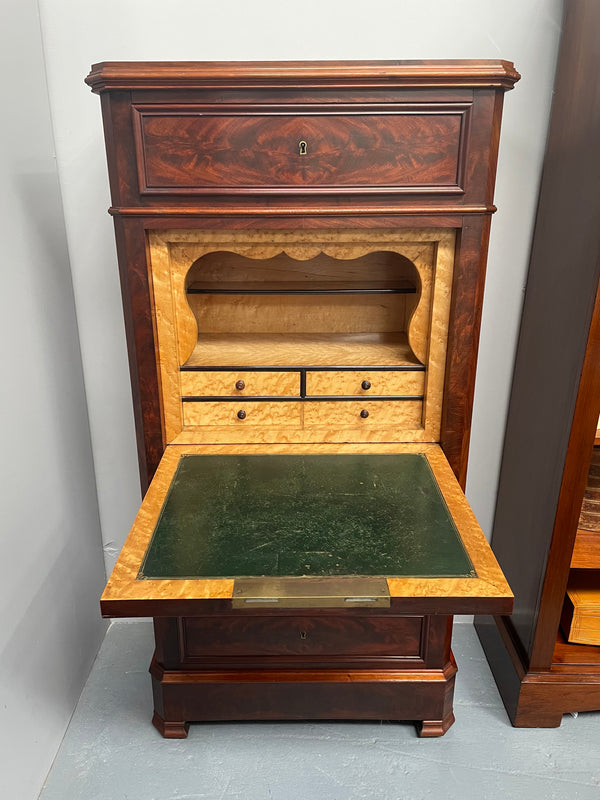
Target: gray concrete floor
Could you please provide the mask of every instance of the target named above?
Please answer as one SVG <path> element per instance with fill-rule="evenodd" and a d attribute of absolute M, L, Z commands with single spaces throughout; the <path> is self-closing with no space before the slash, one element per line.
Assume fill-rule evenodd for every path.
<path fill-rule="evenodd" d="M 163 740 L 150 723 L 152 703 L 148 666 L 153 649 L 152 626 L 146 621 L 112 623 L 39 800 L 259 800 L 363 800 L 425 800 L 435 796 L 479 800 L 519 799 L 600 800 L 600 712 L 564 716 L 561 728 L 545 730 L 511 728 L 473 628 L 468 624 L 456 624 L 453 647 L 459 667 L 455 697 L 456 723 L 442 739 L 418 739 L 412 724 L 367 722 L 345 723 L 228 723 L 191 725 L 188 740 Z"/>

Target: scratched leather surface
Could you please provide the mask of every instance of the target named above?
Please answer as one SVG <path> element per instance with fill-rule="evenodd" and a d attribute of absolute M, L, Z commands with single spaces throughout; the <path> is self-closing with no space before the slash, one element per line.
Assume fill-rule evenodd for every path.
<path fill-rule="evenodd" d="M 372 455 L 188 455 L 181 458 L 140 572 L 140 578 L 198 578 L 207 577 L 384 575 L 389 576 L 471 576 L 472 567 L 425 456 L 418 454 Z"/>

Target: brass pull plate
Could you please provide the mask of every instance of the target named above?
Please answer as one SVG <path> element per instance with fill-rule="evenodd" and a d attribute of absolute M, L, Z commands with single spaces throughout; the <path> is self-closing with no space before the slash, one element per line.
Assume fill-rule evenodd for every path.
<path fill-rule="evenodd" d="M 390 607 L 390 597 L 386 579 L 382 577 L 273 577 L 235 578 L 232 600 L 233 608 L 323 608 Z"/>

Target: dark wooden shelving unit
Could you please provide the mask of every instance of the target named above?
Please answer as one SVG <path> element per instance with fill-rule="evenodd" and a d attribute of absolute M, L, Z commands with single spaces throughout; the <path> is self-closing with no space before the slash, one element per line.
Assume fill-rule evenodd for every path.
<path fill-rule="evenodd" d="M 584 541 L 578 525 L 593 448 L 597 436 L 600 396 L 600 97 L 597 86 L 600 58 L 596 34 L 600 27 L 600 5 L 594 0 L 567 2 L 555 94 L 512 389 L 492 541 L 493 548 L 516 596 L 513 617 L 476 617 L 476 627 L 513 724 L 522 727 L 557 727 L 564 713 L 600 709 L 600 647 L 568 643 L 559 627 L 569 581 Z M 600 569 L 600 559 L 588 552 L 586 568 Z"/>

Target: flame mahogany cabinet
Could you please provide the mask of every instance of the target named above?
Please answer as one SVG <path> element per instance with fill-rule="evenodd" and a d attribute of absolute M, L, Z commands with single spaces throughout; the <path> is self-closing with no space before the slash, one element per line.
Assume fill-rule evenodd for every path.
<path fill-rule="evenodd" d="M 155 700 L 154 723 L 165 737 L 185 737 L 190 721 L 241 719 L 414 719 L 422 736 L 440 736 L 451 726 L 455 663 L 449 646 L 454 613 L 510 614 L 513 596 L 463 495 L 485 269 L 503 97 L 520 76 L 504 61 L 452 62 L 102 63 L 94 66 L 86 82 L 101 96 L 138 438 L 140 470 L 145 499 L 100 603 L 105 616 L 153 616 L 157 643 L 151 669 Z"/>
<path fill-rule="evenodd" d="M 600 533 L 577 528 L 597 433 L 600 408 L 600 253 L 600 97 L 590 75 L 596 75 L 600 67 L 597 33 L 600 26 L 600 6 L 593 0 L 567 3 L 557 69 L 554 99 L 514 375 L 492 541 L 493 549 L 515 592 L 514 616 L 477 617 L 476 627 L 513 725 L 521 727 L 557 727 L 566 712 L 600 710 L 600 647 L 567 642 L 560 625 L 568 585 L 577 570 L 600 589 Z"/>

